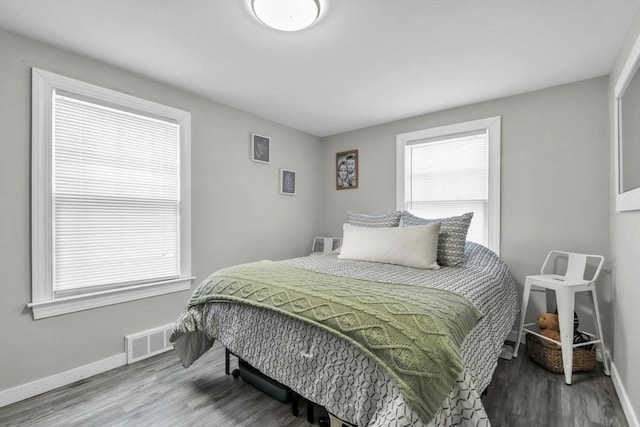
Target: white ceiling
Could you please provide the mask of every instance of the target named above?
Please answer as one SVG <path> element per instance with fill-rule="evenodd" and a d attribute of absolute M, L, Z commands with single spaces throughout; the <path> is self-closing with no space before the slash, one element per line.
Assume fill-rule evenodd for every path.
<path fill-rule="evenodd" d="M 640 4 L 640 0 L 323 0 L 324 8 L 320 20 L 309 29 L 288 34 L 265 27 L 251 15 L 249 0 L 0 0 L 0 28 L 29 36 L 199 94 L 320 137 L 408 117 L 608 74 L 627 30 Z"/>

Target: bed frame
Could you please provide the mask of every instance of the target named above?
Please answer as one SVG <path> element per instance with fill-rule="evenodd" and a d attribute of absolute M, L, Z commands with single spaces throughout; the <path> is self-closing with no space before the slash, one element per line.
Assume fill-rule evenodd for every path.
<path fill-rule="evenodd" d="M 248 382 L 260 390 L 285 403 L 291 402 L 292 415 L 296 417 L 299 415 L 299 401 L 300 395 L 288 387 L 272 379 L 253 367 L 248 363 L 225 347 L 225 375 L 231 375 L 235 378 L 242 376 L 244 380 L 247 377 L 252 378 Z M 315 422 L 314 411 L 314 403 L 307 400 L 307 421 L 312 424 Z M 238 368 L 230 371 L 230 358 L 232 355 L 238 359 Z M 241 374 L 245 371 L 245 375 Z"/>

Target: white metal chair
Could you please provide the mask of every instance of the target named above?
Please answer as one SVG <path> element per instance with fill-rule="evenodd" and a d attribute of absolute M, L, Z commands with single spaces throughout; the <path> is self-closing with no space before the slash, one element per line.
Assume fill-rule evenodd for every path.
<path fill-rule="evenodd" d="M 548 338 L 529 328 L 537 323 L 524 324 L 529 298 L 531 291 L 541 288 L 555 291 L 556 296 L 561 340 L 559 344 L 561 345 L 564 371 L 566 384 L 571 384 L 573 363 L 573 348 L 595 344 L 600 347 L 604 361 L 604 374 L 610 375 L 609 367 L 605 355 L 599 308 L 597 299 L 595 283 L 598 277 L 604 261 L 604 257 L 597 255 L 580 254 L 554 250 L 549 252 L 543 264 L 540 275 L 534 275 L 526 276 L 517 341 L 515 345 L 513 356 L 517 357 L 523 330 L 548 341 L 557 342 Z M 574 344 L 573 340 L 574 330 L 574 320 L 575 298 L 577 292 L 589 292 L 594 306 L 596 334 L 581 331 L 590 337 L 588 342 Z M 545 273 L 549 261 L 555 261 L 563 257 L 567 257 L 567 269 L 564 275 Z M 585 279 L 588 261 L 598 261 L 596 271 L 591 279 Z"/>

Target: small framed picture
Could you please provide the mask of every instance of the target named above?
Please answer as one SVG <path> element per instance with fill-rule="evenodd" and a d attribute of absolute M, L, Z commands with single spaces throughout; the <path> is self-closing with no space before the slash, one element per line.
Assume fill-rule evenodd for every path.
<path fill-rule="evenodd" d="M 268 164 L 270 163 L 271 148 L 270 145 L 270 138 L 268 137 L 256 134 L 252 134 L 251 144 L 252 150 L 252 161 Z"/>
<path fill-rule="evenodd" d="M 280 178 L 279 183 L 280 189 L 280 193 L 286 195 L 296 195 L 296 172 L 291 170 L 284 169 L 280 169 Z"/>
<path fill-rule="evenodd" d="M 359 181 L 358 176 L 358 149 L 336 153 L 336 190 L 349 189 L 354 189 L 358 188 Z"/>

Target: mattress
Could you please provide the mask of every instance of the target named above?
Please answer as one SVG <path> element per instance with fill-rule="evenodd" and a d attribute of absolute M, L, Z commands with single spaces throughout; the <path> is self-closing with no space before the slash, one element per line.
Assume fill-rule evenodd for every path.
<path fill-rule="evenodd" d="M 462 370 L 450 387 L 450 391 L 431 419 L 422 419 L 406 400 L 392 376 L 369 355 L 340 335 L 286 314 L 256 306 L 221 301 L 187 307 L 178 320 L 171 339 L 185 367 L 209 348 L 215 339 L 265 374 L 286 385 L 305 398 L 322 406 L 341 419 L 359 426 L 381 427 L 394 426 L 412 426 L 491 425 L 479 397 L 490 382 L 504 341 L 519 311 L 515 282 L 507 267 L 492 251 L 468 241 L 465 248 L 465 263 L 463 267 L 444 267 L 438 270 L 424 270 L 393 265 L 340 259 L 334 254 L 318 254 L 277 262 L 287 266 L 334 276 L 370 281 L 432 288 L 453 292 L 465 298 L 482 313 L 482 317 L 465 337 L 461 346 Z"/>

